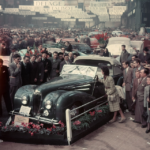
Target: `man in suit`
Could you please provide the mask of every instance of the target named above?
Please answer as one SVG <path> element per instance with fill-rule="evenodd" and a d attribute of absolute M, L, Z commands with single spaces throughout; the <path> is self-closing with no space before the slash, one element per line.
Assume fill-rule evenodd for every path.
<path fill-rule="evenodd" d="M 59 72 L 61 73 L 63 66 L 67 64 L 73 64 L 69 61 L 69 57 L 68 54 L 65 54 L 64 57 L 64 62 L 63 60 L 60 64 L 60 67 Z"/>
<path fill-rule="evenodd" d="M 22 84 L 21 73 L 20 56 L 21 55 L 16 54 L 13 56 L 14 61 L 9 65 L 10 79 L 10 95 L 12 102 L 14 102 L 14 98 L 16 91 L 20 88 Z"/>
<path fill-rule="evenodd" d="M 64 54 L 61 52 L 59 52 L 58 55 L 59 59 L 61 62 L 64 61 Z"/>
<path fill-rule="evenodd" d="M 30 73 L 30 84 L 34 84 L 33 85 L 37 84 L 38 72 L 38 63 L 35 61 L 36 57 L 35 55 L 32 55 L 30 59 L 31 72 Z"/>
<path fill-rule="evenodd" d="M 38 74 L 37 81 L 37 85 L 41 85 L 43 83 L 44 77 L 44 65 L 42 61 L 42 56 L 40 55 L 38 55 L 36 60 L 38 65 Z"/>
<path fill-rule="evenodd" d="M 122 52 L 120 58 L 120 62 L 122 63 L 127 61 L 129 56 L 130 56 L 130 55 L 125 48 L 127 47 L 124 45 L 122 45 Z"/>
<path fill-rule="evenodd" d="M 139 123 L 143 125 L 140 127 L 145 128 L 147 127 L 147 122 L 143 119 L 142 115 L 144 111 L 144 90 L 147 85 L 147 77 L 149 73 L 149 69 L 145 68 L 146 69 L 142 69 L 140 72 L 141 79 L 140 80 L 138 84 L 136 95 L 137 99 L 136 101 L 135 114 L 135 118 L 134 122 L 137 123 Z"/>
<path fill-rule="evenodd" d="M 50 60 L 52 65 L 52 69 L 50 74 L 50 78 L 53 79 L 55 77 L 59 76 L 59 73 L 60 61 L 58 58 L 58 54 L 59 53 L 55 52 L 53 53 L 53 57 L 48 59 Z"/>
<path fill-rule="evenodd" d="M 131 106 L 132 102 L 131 95 L 131 91 L 132 77 L 132 68 L 129 67 L 129 62 L 123 62 L 122 65 L 124 69 L 123 74 L 123 88 L 125 85 L 126 95 L 126 99 L 129 111 L 131 111 Z"/>
<path fill-rule="evenodd" d="M 3 65 L 3 61 L 4 60 L 0 59 L 0 116 L 2 116 L 2 97 L 3 95 L 3 99 L 4 99 L 7 110 L 9 113 L 12 109 L 12 103 L 10 98 L 9 89 L 9 74 L 8 69 L 7 67 Z"/>
<path fill-rule="evenodd" d="M 146 46 L 143 51 L 144 52 L 139 54 L 139 59 L 140 59 L 143 66 L 147 64 L 146 63 L 149 59 L 150 61 L 150 57 L 149 50 Z"/>
<path fill-rule="evenodd" d="M 44 65 L 44 76 L 43 83 L 47 82 L 48 75 L 52 72 L 51 71 L 52 65 L 50 60 L 48 59 L 47 58 L 47 53 L 48 55 L 47 51 L 43 51 L 42 54 L 42 61 Z"/>
<path fill-rule="evenodd" d="M 136 58 L 133 62 L 135 68 L 133 70 L 132 83 L 134 81 L 135 77 L 136 70 L 137 71 L 142 71 L 140 70 L 144 69 L 142 65 L 141 67 L 141 63 L 140 59 Z"/>
<path fill-rule="evenodd" d="M 30 58 L 28 56 L 24 56 L 23 61 L 21 63 L 21 74 L 22 82 L 22 86 L 29 85 L 30 84 L 30 80 L 31 66 L 29 62 L 30 62 Z"/>

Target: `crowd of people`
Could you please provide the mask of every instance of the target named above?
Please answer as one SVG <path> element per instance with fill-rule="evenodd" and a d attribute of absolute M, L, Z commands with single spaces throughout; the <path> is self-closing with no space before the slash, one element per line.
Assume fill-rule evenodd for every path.
<path fill-rule="evenodd" d="M 16 33 L 8 31 L 2 31 L 4 36 L 0 38 L 1 47 L 0 48 L 0 55 L 6 56 L 10 55 L 9 64 L 9 69 L 3 65 L 3 61 L 1 58 L 0 61 L 0 116 L 2 116 L 2 108 L 1 99 L 3 95 L 6 106 L 8 112 L 12 110 L 13 108 L 14 97 L 16 92 L 21 86 L 30 85 L 40 85 L 60 75 L 62 69 L 65 64 L 72 64 L 77 55 L 72 53 L 72 46 L 66 41 L 66 47 L 62 47 L 59 53 L 55 51 L 52 54 L 47 51 L 48 50 L 41 45 L 47 41 L 56 42 L 54 34 L 62 38 L 67 37 L 73 35 L 76 37 L 77 32 L 68 33 L 68 31 L 65 35 L 63 31 L 55 31 L 45 30 L 40 32 L 32 31 L 23 33 L 20 30 Z M 141 124 L 143 128 L 147 127 L 146 133 L 150 133 L 150 97 L 149 93 L 150 81 L 150 56 L 148 47 L 143 49 L 144 53 L 140 53 L 139 55 L 133 55 L 131 61 L 128 61 L 129 54 L 126 49 L 126 45 L 122 45 L 122 52 L 120 57 L 120 61 L 122 65 L 123 69 L 123 85 L 121 86 L 125 88 L 126 101 L 128 108 L 132 115 L 135 115 L 135 120 L 133 122 Z M 104 83 L 107 95 L 111 95 L 112 90 L 116 94 L 114 90 L 114 82 L 110 76 L 106 68 L 101 68 L 104 76 L 103 80 L 99 79 L 99 81 Z M 124 122 L 126 119 L 119 105 L 119 98 L 116 99 L 118 101 L 109 103 L 111 111 L 115 112 L 113 119 L 109 122 L 113 123 L 117 120 L 116 115 L 119 110 L 122 119 L 121 119 L 120 123 Z M 27 52 L 21 62 L 21 57 L 18 51 L 22 49 L 27 49 Z M 103 53 L 103 57 L 108 57 L 111 55 L 106 47 Z M 34 54 L 31 50 L 32 46 L 34 50 Z M 147 111 L 148 116 L 143 114 Z M 93 50 L 93 54 L 96 54 L 95 50 Z M 113 88 L 110 91 L 109 87 Z"/>

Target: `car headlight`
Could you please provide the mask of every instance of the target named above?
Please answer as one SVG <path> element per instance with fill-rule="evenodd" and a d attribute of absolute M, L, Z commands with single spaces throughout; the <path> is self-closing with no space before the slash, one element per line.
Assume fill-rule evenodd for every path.
<path fill-rule="evenodd" d="M 46 118 L 49 114 L 48 110 L 44 110 L 43 115 L 44 116 L 46 116 Z"/>
<path fill-rule="evenodd" d="M 50 101 L 46 101 L 45 104 L 46 109 L 51 109 L 52 105 L 52 102 Z"/>
<path fill-rule="evenodd" d="M 22 104 L 25 105 L 28 103 L 28 98 L 25 96 L 23 96 L 22 99 Z"/>

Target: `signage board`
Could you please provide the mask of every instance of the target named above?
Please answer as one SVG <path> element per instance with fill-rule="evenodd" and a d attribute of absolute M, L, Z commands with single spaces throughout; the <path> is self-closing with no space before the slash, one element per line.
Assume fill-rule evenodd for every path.
<path fill-rule="evenodd" d="M 64 1 L 34 1 L 34 6 L 64 6 L 65 5 Z"/>
<path fill-rule="evenodd" d="M 47 17 L 32 17 L 32 20 L 47 20 Z"/>

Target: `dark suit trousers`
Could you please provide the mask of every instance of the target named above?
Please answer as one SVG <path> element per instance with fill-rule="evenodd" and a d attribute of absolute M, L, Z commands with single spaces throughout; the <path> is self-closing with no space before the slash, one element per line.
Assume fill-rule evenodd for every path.
<path fill-rule="evenodd" d="M 126 99 L 127 105 L 129 110 L 131 111 L 132 100 L 131 96 L 131 92 L 130 91 L 126 91 Z"/>
<path fill-rule="evenodd" d="M 10 85 L 10 95 L 11 101 L 14 107 L 14 97 L 16 93 L 19 88 L 19 86 L 14 86 Z"/>
<path fill-rule="evenodd" d="M 2 115 L 2 96 L 3 98 L 6 106 L 7 112 L 13 111 L 12 110 L 12 104 L 9 93 L 9 89 L 8 91 L 6 91 L 2 93 L 0 93 L 0 115 Z"/>
<path fill-rule="evenodd" d="M 142 115 L 144 111 L 144 102 L 142 101 L 138 101 L 138 98 L 136 101 L 135 114 L 135 121 L 139 122 L 143 125 L 146 125 L 147 123 L 148 122 L 144 120 L 142 116 Z M 144 99 L 144 98 L 143 97 L 143 99 Z"/>

